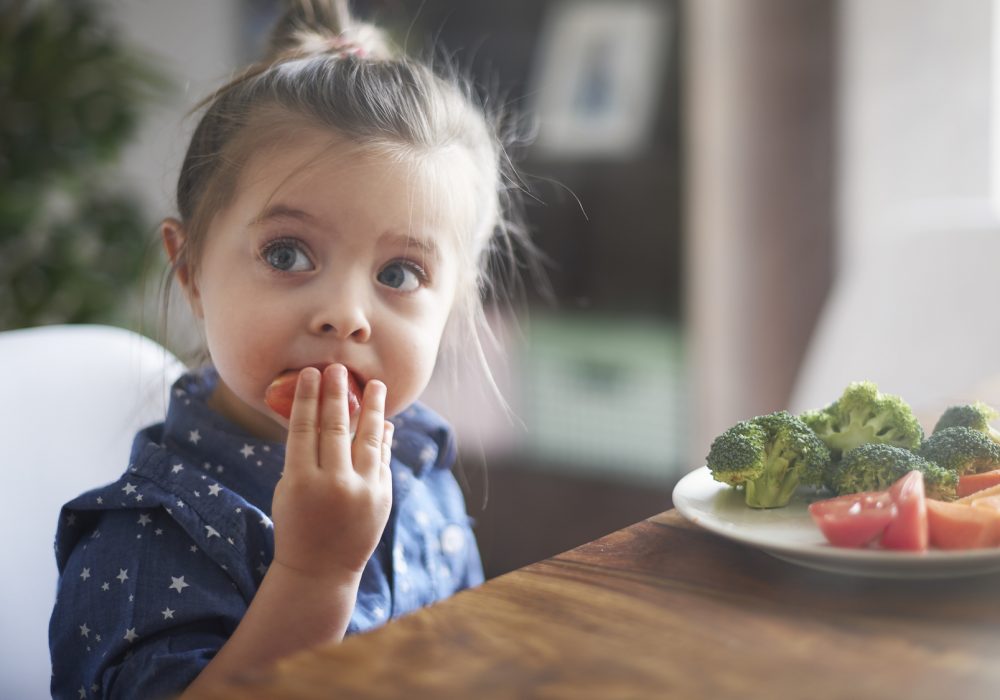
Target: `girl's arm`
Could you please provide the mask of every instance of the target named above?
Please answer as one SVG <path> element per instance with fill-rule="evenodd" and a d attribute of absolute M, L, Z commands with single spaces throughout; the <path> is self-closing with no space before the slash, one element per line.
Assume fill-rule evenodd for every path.
<path fill-rule="evenodd" d="M 297 650 L 342 639 L 353 611 L 361 575 L 384 530 L 391 505 L 391 475 L 389 467 L 392 425 L 384 419 L 385 385 L 373 380 L 366 385 L 355 439 L 351 440 L 346 368 L 333 364 L 321 373 L 310 367 L 300 373 L 290 420 L 284 472 L 272 500 L 276 555 L 238 628 L 188 689 L 202 687 L 269 664 Z"/>

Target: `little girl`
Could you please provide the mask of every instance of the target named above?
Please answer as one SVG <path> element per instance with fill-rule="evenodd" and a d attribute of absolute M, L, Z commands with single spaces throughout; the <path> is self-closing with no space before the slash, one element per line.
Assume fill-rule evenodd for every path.
<path fill-rule="evenodd" d="M 177 190 L 179 217 L 165 220 L 160 230 L 174 276 L 202 327 L 211 364 L 178 380 L 165 421 L 137 434 L 128 468 L 120 480 L 71 500 L 61 512 L 56 544 L 60 583 L 50 628 L 55 698 L 163 697 L 259 667 L 303 648 L 363 631 L 483 581 L 481 563 L 460 490 L 450 470 L 457 451 L 448 425 L 416 401 L 429 380 L 444 338 L 461 351 L 482 355 L 475 329 L 482 318 L 481 296 L 491 247 L 511 250 L 502 218 L 502 150 L 496 134 L 464 90 L 413 60 L 392 56 L 376 29 L 350 20 L 344 3 L 295 2 L 275 33 L 273 61 L 252 67 L 208 99 L 183 164 Z M 274 380 L 296 376 L 290 417 L 264 399 Z"/>

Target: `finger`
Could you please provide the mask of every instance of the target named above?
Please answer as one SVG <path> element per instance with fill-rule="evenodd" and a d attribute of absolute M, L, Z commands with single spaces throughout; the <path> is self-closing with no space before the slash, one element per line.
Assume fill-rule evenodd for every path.
<path fill-rule="evenodd" d="M 286 473 L 300 471 L 317 464 L 317 425 L 320 389 L 320 373 L 314 368 L 305 368 L 299 374 L 289 422 L 289 427 L 286 451 L 285 469 Z"/>
<path fill-rule="evenodd" d="M 364 390 L 358 422 L 357 432 L 352 445 L 352 460 L 356 471 L 365 478 L 369 478 L 377 473 L 382 461 L 382 446 L 385 427 L 384 408 L 386 392 L 385 384 L 377 380 L 367 382 Z"/>
<path fill-rule="evenodd" d="M 323 373 L 323 388 L 320 404 L 320 421 L 319 454 L 321 468 L 334 469 L 340 467 L 347 468 L 351 458 L 350 420 L 348 404 L 348 386 L 347 369 L 342 365 L 337 364 L 326 367 Z"/>
<path fill-rule="evenodd" d="M 382 475 L 390 474 L 391 455 L 394 430 L 394 426 L 390 421 L 385 421 L 382 445 Z"/>

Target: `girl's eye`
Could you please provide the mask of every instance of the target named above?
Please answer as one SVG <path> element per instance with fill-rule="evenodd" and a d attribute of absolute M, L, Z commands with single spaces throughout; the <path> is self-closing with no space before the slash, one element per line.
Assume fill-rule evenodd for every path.
<path fill-rule="evenodd" d="M 263 261 L 276 270 L 284 272 L 301 272 L 313 269 L 312 262 L 300 244 L 293 241 L 279 240 L 267 244 L 262 252 Z"/>
<path fill-rule="evenodd" d="M 426 280 L 426 276 L 421 268 L 412 263 L 397 261 L 386 265 L 377 275 L 378 282 L 397 291 L 407 292 L 416 291 Z"/>

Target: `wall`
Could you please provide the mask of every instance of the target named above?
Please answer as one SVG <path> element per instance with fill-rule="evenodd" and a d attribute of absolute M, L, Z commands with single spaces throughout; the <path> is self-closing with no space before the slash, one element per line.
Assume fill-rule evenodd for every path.
<path fill-rule="evenodd" d="M 992 147 L 993 102 L 997 97 L 992 73 L 995 0 L 960 0 L 944 3 L 934 0 L 845 0 L 841 5 L 839 144 L 839 265 L 849 265 L 864 253 L 866 243 L 877 237 L 893 235 L 936 225 L 946 225 L 994 216 L 991 200 L 996 175 Z"/>
<path fill-rule="evenodd" d="M 174 189 L 179 170 L 194 122 L 186 116 L 192 107 L 238 67 L 239 41 L 238 0 L 172 0 L 168 2 L 153 0 L 104 0 L 111 9 L 110 15 L 120 23 L 123 40 L 146 51 L 160 69 L 167 73 L 174 84 L 173 92 L 161 102 L 152 106 L 134 142 L 124 155 L 122 167 L 125 182 L 136 188 L 150 212 L 159 217 L 175 212 Z"/>

